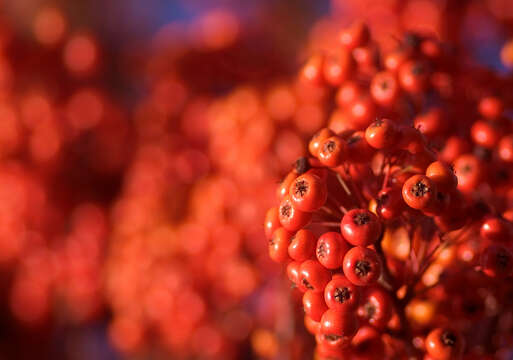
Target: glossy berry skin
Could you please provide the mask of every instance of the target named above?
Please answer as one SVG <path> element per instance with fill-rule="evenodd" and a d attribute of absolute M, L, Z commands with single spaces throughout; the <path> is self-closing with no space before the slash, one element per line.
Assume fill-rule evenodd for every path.
<path fill-rule="evenodd" d="M 381 270 L 382 265 L 378 255 L 375 251 L 361 246 L 356 246 L 349 250 L 344 257 L 343 266 L 343 271 L 348 280 L 352 282 L 353 284 L 361 286 L 367 286 L 375 283 L 379 279 L 382 269 Z"/>
<path fill-rule="evenodd" d="M 495 119 L 501 116 L 503 112 L 504 108 L 504 104 L 499 98 L 492 96 L 488 96 L 481 99 L 478 106 L 478 109 L 481 115 L 489 119 Z"/>
<path fill-rule="evenodd" d="M 322 164 L 328 167 L 336 167 L 340 165 L 345 158 L 346 150 L 346 145 L 344 140 L 337 136 L 333 136 L 328 138 L 327 138 L 321 143 L 319 152 L 318 153 L 318 157 Z"/>
<path fill-rule="evenodd" d="M 303 67 L 300 74 L 300 80 L 317 85 L 321 85 L 324 81 L 323 74 L 323 70 L 325 59 L 324 55 L 314 55 L 309 59 Z"/>
<path fill-rule="evenodd" d="M 286 196 L 289 194 L 289 190 L 291 185 L 294 181 L 298 175 L 294 172 L 289 172 L 285 177 L 280 183 L 277 189 L 277 197 L 280 201 Z"/>
<path fill-rule="evenodd" d="M 283 263 L 289 260 L 288 251 L 288 247 L 290 242 L 292 238 L 292 234 L 282 227 L 281 227 L 275 231 L 269 241 L 269 255 L 274 262 Z"/>
<path fill-rule="evenodd" d="M 352 340 L 351 345 L 351 351 L 348 360 L 381 360 L 385 358 L 385 345 L 381 337 L 381 334 L 377 330 L 370 326 L 362 326 L 358 331 Z"/>
<path fill-rule="evenodd" d="M 357 332 L 359 324 L 356 314 L 352 311 L 346 311 L 338 309 L 329 309 L 322 315 L 321 322 L 320 334 L 324 336 L 324 340 L 327 340 L 332 346 L 336 346 L 342 348 L 346 347 Z"/>
<path fill-rule="evenodd" d="M 288 248 L 288 253 L 291 258 L 296 261 L 301 262 L 312 258 L 315 254 L 315 249 L 317 241 L 313 233 L 309 230 L 305 229 L 300 229 L 292 238 L 290 244 Z"/>
<path fill-rule="evenodd" d="M 317 242 L 316 251 L 316 255 L 319 262 L 325 267 L 329 269 L 336 269 L 342 266 L 343 259 L 350 247 L 348 243 L 344 240 L 340 234 L 336 232 L 327 232 L 320 236 Z"/>
<path fill-rule="evenodd" d="M 332 309 L 338 309 L 348 311 L 356 309 L 359 304 L 360 296 L 360 288 L 351 282 L 342 274 L 335 274 L 327 285 L 324 291 L 324 298 L 327 306 Z"/>
<path fill-rule="evenodd" d="M 425 347 L 428 354 L 435 360 L 457 360 L 462 358 L 464 347 L 464 340 L 460 334 L 452 329 L 444 328 L 436 328 L 429 333 L 425 340 Z"/>
<path fill-rule="evenodd" d="M 513 224 L 501 218 L 497 217 L 490 217 L 485 219 L 481 226 L 480 230 L 480 234 L 482 238 L 492 242 L 506 242 L 512 240 L 513 234 Z"/>
<path fill-rule="evenodd" d="M 490 149 L 494 148 L 498 143 L 500 139 L 501 134 L 497 126 L 494 126 L 492 123 L 484 121 L 476 121 L 473 125 L 471 129 L 471 136 L 474 143 L 483 147 Z"/>
<path fill-rule="evenodd" d="M 306 329 L 310 334 L 315 335 L 320 333 L 320 322 L 318 321 L 313 320 L 310 316 L 306 315 L 305 314 L 304 320 L 304 324 Z"/>
<path fill-rule="evenodd" d="M 292 261 L 288 263 L 286 270 L 287 278 L 295 285 L 299 287 L 300 285 L 300 274 L 299 276 L 300 267 L 301 263 L 297 261 Z"/>
<path fill-rule="evenodd" d="M 398 82 L 394 73 L 388 71 L 384 71 L 376 74 L 373 78 L 371 82 L 370 89 L 371 94 L 375 102 L 383 106 L 391 106 L 397 99 L 399 95 L 400 91 Z"/>
<path fill-rule="evenodd" d="M 497 151 L 498 153 L 499 158 L 503 161 L 509 163 L 513 163 L 513 135 L 509 135 L 503 136 L 499 142 Z"/>
<path fill-rule="evenodd" d="M 389 148 L 393 147 L 396 143 L 399 135 L 398 130 L 396 126 L 391 120 L 387 119 L 381 119 L 374 122 L 366 129 L 365 133 L 365 137 L 367 141 L 370 146 L 376 149 L 382 149 Z"/>
<path fill-rule="evenodd" d="M 298 230 L 302 228 L 308 224 L 311 220 L 312 214 L 308 212 L 304 212 L 294 207 L 291 200 L 289 196 L 285 196 L 281 202 L 279 208 L 279 217 L 281 225 L 287 230 L 293 232 Z"/>
<path fill-rule="evenodd" d="M 403 185 L 402 192 L 403 198 L 407 205 L 414 209 L 421 210 L 429 208 L 429 207 L 434 200 L 436 196 L 436 187 L 434 183 L 431 179 L 424 175 L 414 175 L 407 180 Z"/>
<path fill-rule="evenodd" d="M 458 189 L 463 192 L 470 192 L 475 191 L 482 180 L 484 176 L 483 171 L 483 166 L 481 162 L 475 155 L 469 154 L 465 154 L 460 156 L 454 161 L 453 166 L 455 174 L 458 180 Z"/>
<path fill-rule="evenodd" d="M 327 189 L 326 182 L 317 176 L 310 173 L 306 173 L 296 178 L 290 187 L 289 192 L 290 198 L 295 208 L 307 212 L 312 212 L 317 210 L 323 206 L 327 199 Z"/>
<path fill-rule="evenodd" d="M 273 207 L 268 210 L 265 217 L 264 226 L 266 238 L 269 239 L 271 238 L 274 231 L 278 229 L 281 225 L 279 219 L 279 215 L 278 209 L 277 207 Z"/>
<path fill-rule="evenodd" d="M 376 105 L 371 97 L 367 95 L 361 95 L 352 102 L 349 105 L 348 111 L 351 117 L 352 125 L 354 129 L 359 130 L 364 129 L 370 125 L 376 116 Z"/>
<path fill-rule="evenodd" d="M 410 61 L 403 64 L 399 69 L 399 81 L 402 88 L 406 91 L 412 93 L 419 93 L 423 91 L 428 87 L 429 79 L 429 73 L 426 63 L 414 61 Z"/>
<path fill-rule="evenodd" d="M 391 187 L 381 190 L 378 194 L 376 206 L 376 212 L 379 217 L 386 220 L 391 220 L 397 218 L 406 209 L 406 205 L 402 197 L 401 190 L 395 187 Z"/>
<path fill-rule="evenodd" d="M 426 170 L 426 176 L 432 180 L 436 185 L 437 189 L 441 191 L 451 191 L 455 189 L 458 181 L 456 176 L 450 167 L 446 164 L 440 161 L 435 161 L 428 166 Z"/>
<path fill-rule="evenodd" d="M 344 82 L 336 94 L 336 99 L 337 105 L 341 107 L 345 107 L 354 102 L 358 98 L 362 95 L 362 90 L 356 82 L 352 81 Z"/>
<path fill-rule="evenodd" d="M 357 312 L 360 319 L 377 329 L 384 329 L 386 326 L 392 315 L 392 300 L 387 292 L 382 288 L 378 286 L 371 286 L 363 289 L 359 307 Z"/>
<path fill-rule="evenodd" d="M 382 228 L 380 221 L 377 216 L 368 210 L 364 209 L 353 209 L 346 213 L 341 220 L 341 233 L 346 241 L 353 245 L 366 246 L 374 244 L 381 234 Z"/>
<path fill-rule="evenodd" d="M 418 115 L 414 120 L 414 127 L 418 129 L 423 134 L 427 137 L 430 138 L 441 135 L 446 131 L 447 120 L 444 115 L 442 111 L 438 108 L 433 108 L 426 112 Z"/>
<path fill-rule="evenodd" d="M 485 249 L 481 255 L 480 260 L 482 271 L 487 275 L 493 278 L 502 279 L 509 277 L 513 274 L 513 254 L 510 250 L 505 247 L 501 245 L 490 245 Z"/>
<path fill-rule="evenodd" d="M 302 301 L 305 314 L 309 316 L 312 320 L 316 321 L 320 321 L 323 314 L 328 308 L 325 302 L 323 294 L 318 292 L 314 292 L 309 290 L 304 293 Z"/>
<path fill-rule="evenodd" d="M 324 63 L 323 73 L 325 82 L 333 86 L 340 86 L 349 76 L 354 66 L 354 61 L 351 56 L 350 52 L 344 49 L 340 49 L 336 54 L 327 57 Z"/>
<path fill-rule="evenodd" d="M 330 280 L 331 276 L 330 272 L 325 268 L 318 262 L 313 260 L 306 260 L 301 264 L 300 269 L 300 281 L 303 286 L 308 290 L 312 290 L 313 292 L 322 293 L 325 287 Z"/>
<path fill-rule="evenodd" d="M 354 48 L 366 45 L 370 38 L 370 34 L 369 29 L 365 23 L 357 22 L 347 29 L 344 29 L 339 35 L 339 41 L 341 45 L 350 50 L 354 49 Z"/>
<path fill-rule="evenodd" d="M 321 128 L 311 139 L 308 148 L 309 148 L 309 152 L 315 157 L 317 157 L 319 153 L 321 144 L 324 140 L 334 135 L 333 131 L 327 128 Z"/>

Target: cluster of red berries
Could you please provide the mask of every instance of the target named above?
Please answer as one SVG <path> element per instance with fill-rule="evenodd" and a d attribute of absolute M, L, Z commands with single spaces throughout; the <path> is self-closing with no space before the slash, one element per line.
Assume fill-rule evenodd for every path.
<path fill-rule="evenodd" d="M 265 231 L 269 244 L 269 255 L 276 262 L 287 264 L 287 277 L 302 294 L 306 329 L 315 336 L 317 357 L 324 359 L 430 359 L 441 360 L 482 357 L 507 351 L 510 341 L 511 324 L 489 323 L 513 309 L 505 294 L 512 290 L 508 282 L 513 274 L 513 256 L 511 245 L 513 233 L 511 173 L 510 166 L 512 158 L 511 120 L 506 115 L 507 102 L 493 92 L 505 84 L 499 77 L 486 71 L 459 63 L 447 46 L 434 38 L 408 32 L 395 50 L 382 53 L 365 24 L 357 23 L 340 33 L 338 47 L 312 57 L 301 70 L 300 78 L 331 92 L 334 107 L 329 126 L 317 132 L 308 145 L 310 156 L 298 159 L 277 189 L 279 205 L 270 209 L 265 217 Z M 459 280 L 477 287 L 471 295 L 467 290 L 458 294 L 453 287 Z M 491 338 L 474 336 L 473 328 L 485 325 Z"/>

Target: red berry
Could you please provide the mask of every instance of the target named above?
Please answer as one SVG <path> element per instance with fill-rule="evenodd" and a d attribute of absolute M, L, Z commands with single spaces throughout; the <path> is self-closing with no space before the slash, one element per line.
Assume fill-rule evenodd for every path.
<path fill-rule="evenodd" d="M 471 136 L 474 143 L 485 148 L 491 149 L 497 146 L 501 135 L 500 130 L 497 126 L 490 122 L 482 121 L 476 121 L 471 128 Z"/>
<path fill-rule="evenodd" d="M 300 73 L 300 79 L 306 82 L 311 83 L 316 85 L 320 85 L 324 82 L 323 74 L 323 70 L 325 59 L 324 55 L 314 55 L 309 59 L 303 67 Z"/>
<path fill-rule="evenodd" d="M 295 172 L 291 172 L 287 174 L 287 175 L 280 183 L 277 190 L 277 199 L 281 201 L 285 196 L 289 194 L 290 185 L 292 184 L 295 179 L 296 179 L 297 175 Z"/>
<path fill-rule="evenodd" d="M 346 149 L 347 155 L 347 161 L 351 163 L 368 163 L 372 158 L 375 153 L 375 149 L 371 147 L 368 143 L 365 138 L 365 133 L 362 131 L 357 131 L 350 136 L 347 140 L 347 145 Z"/>
<path fill-rule="evenodd" d="M 325 267 L 329 269 L 335 269 L 341 267 L 345 255 L 350 247 L 340 234 L 336 232 L 327 232 L 320 236 L 317 242 L 316 253 L 317 258 L 320 263 Z"/>
<path fill-rule="evenodd" d="M 436 187 L 434 183 L 431 179 L 426 176 L 422 175 L 414 175 L 407 180 L 404 184 L 402 190 L 403 198 L 407 205 L 415 209 L 421 210 L 430 208 L 429 207 L 436 197 Z"/>
<path fill-rule="evenodd" d="M 337 274 L 332 277 L 332 279 L 326 286 L 324 293 L 324 298 L 326 303 L 329 308 L 348 310 L 354 309 L 358 306 L 360 297 L 360 289 L 346 278 L 343 274 Z"/>
<path fill-rule="evenodd" d="M 339 38 L 340 43 L 346 48 L 350 50 L 354 49 L 354 48 L 366 45 L 370 38 L 370 33 L 368 28 L 365 24 L 361 22 L 357 22 L 347 29 L 344 30 L 340 33 Z"/>
<path fill-rule="evenodd" d="M 402 197 L 401 190 L 395 187 L 387 188 L 381 190 L 378 194 L 376 208 L 376 213 L 382 218 L 386 220 L 394 219 L 401 215 L 401 213 L 406 209 L 406 205 Z"/>
<path fill-rule="evenodd" d="M 323 128 L 316 133 L 314 135 L 311 139 L 309 143 L 309 150 L 312 155 L 316 157 L 318 157 L 319 152 L 321 143 L 326 139 L 334 135 L 333 131 L 327 128 Z"/>
<path fill-rule="evenodd" d="M 458 180 L 458 184 L 457 188 L 463 192 L 468 192 L 475 191 L 483 178 L 483 166 L 480 160 L 474 155 L 469 154 L 465 154 L 458 157 L 454 162 L 453 166 L 455 175 L 456 175 Z"/>
<path fill-rule="evenodd" d="M 409 61 L 400 66 L 399 71 L 399 81 L 403 89 L 408 92 L 415 93 L 420 93 L 426 89 L 428 85 L 429 81 L 429 71 L 426 63 L 417 61 Z"/>
<path fill-rule="evenodd" d="M 482 238 L 492 242 L 503 242 L 510 241 L 513 236 L 513 224 L 503 219 L 496 217 L 490 217 L 485 220 L 482 224 L 480 230 L 480 234 Z"/>
<path fill-rule="evenodd" d="M 319 333 L 320 333 L 320 322 L 318 321 L 313 320 L 312 318 L 307 315 L 305 315 L 304 320 L 305 327 L 310 334 L 315 335 Z"/>
<path fill-rule="evenodd" d="M 501 116 L 504 110 L 504 106 L 502 101 L 496 97 L 492 96 L 488 96 L 481 99 L 479 103 L 479 111 L 481 115 L 487 118 L 491 119 L 495 119 Z"/>
<path fill-rule="evenodd" d="M 315 292 L 323 292 L 325 287 L 330 280 L 331 276 L 330 272 L 325 268 L 318 262 L 314 260 L 306 260 L 301 264 L 300 269 L 300 282 L 307 290 L 311 290 Z"/>
<path fill-rule="evenodd" d="M 394 73 L 388 71 L 384 71 L 376 74 L 373 78 L 371 82 L 370 88 L 370 92 L 375 102 L 383 106 L 389 106 L 395 103 L 399 95 L 400 90 L 398 82 Z"/>
<path fill-rule="evenodd" d="M 499 245 L 491 245 L 485 249 L 481 255 L 480 262 L 484 273 L 489 276 L 493 278 L 503 279 L 509 277 L 513 274 L 513 254 L 510 250 L 503 246 Z"/>
<path fill-rule="evenodd" d="M 309 212 L 316 211 L 324 205 L 327 199 L 327 191 L 326 182 L 321 180 L 319 177 L 310 173 L 306 173 L 296 178 L 290 187 L 289 192 L 290 198 L 294 207 L 302 211 Z"/>
<path fill-rule="evenodd" d="M 346 213 L 342 219 L 341 224 L 341 233 L 345 240 L 354 245 L 366 246 L 374 244 L 379 237 L 382 229 L 381 224 L 377 216 L 368 210 L 364 209 L 353 209 Z"/>
<path fill-rule="evenodd" d="M 436 185 L 437 189 L 445 191 L 450 191 L 454 190 L 457 185 L 458 180 L 456 176 L 450 167 L 444 163 L 440 161 L 435 161 L 428 166 L 426 170 L 426 176 L 432 180 Z"/>
<path fill-rule="evenodd" d="M 279 219 L 279 212 L 277 207 L 272 207 L 267 211 L 264 224 L 266 238 L 269 239 L 271 238 L 273 233 L 277 229 L 282 226 L 281 225 Z"/>
<path fill-rule="evenodd" d="M 292 234 L 282 227 L 281 227 L 275 231 L 269 241 L 269 255 L 271 258 L 273 260 L 280 263 L 283 263 L 289 260 L 288 251 L 288 247 L 292 237 Z"/>
<path fill-rule="evenodd" d="M 387 119 L 381 119 L 375 121 L 367 128 L 365 133 L 365 137 L 370 146 L 377 149 L 385 149 L 393 147 L 397 142 L 399 133 L 397 127 L 391 120 Z"/>
<path fill-rule="evenodd" d="M 279 211 L 279 217 L 281 225 L 287 230 L 292 232 L 300 229 L 307 225 L 311 221 L 312 214 L 308 212 L 304 212 L 294 207 L 291 200 L 289 196 L 283 198 L 280 204 Z"/>
<path fill-rule="evenodd" d="M 499 141 L 498 148 L 498 155 L 501 160 L 508 163 L 513 163 L 513 135 L 510 134 L 505 136 Z"/>
<path fill-rule="evenodd" d="M 392 300 L 387 292 L 379 286 L 372 286 L 364 289 L 361 297 L 360 304 L 358 308 L 358 314 L 359 318 L 378 329 L 384 329 L 386 326 L 392 315 Z"/>
<path fill-rule="evenodd" d="M 435 360 L 456 360 L 462 357 L 464 346 L 464 341 L 461 335 L 457 332 L 448 328 L 436 328 L 429 333 L 425 341 L 426 352 Z"/>
<path fill-rule="evenodd" d="M 343 266 L 343 271 L 348 280 L 350 280 L 354 285 L 364 286 L 371 285 L 377 281 L 381 274 L 381 262 L 377 253 L 370 249 L 360 246 L 356 246 L 349 250 L 344 257 Z"/>
<path fill-rule="evenodd" d="M 344 140 L 337 136 L 334 136 L 327 138 L 321 143 L 319 152 L 318 157 L 322 164 L 328 167 L 336 167 L 340 165 L 344 159 L 346 154 L 346 144 Z"/>
<path fill-rule="evenodd" d="M 290 257 L 296 261 L 302 262 L 313 257 L 315 252 L 316 243 L 316 239 L 313 233 L 309 230 L 301 229 L 293 236 L 288 249 L 288 253 Z"/>
<path fill-rule="evenodd" d="M 324 298 L 323 293 L 316 292 L 309 290 L 304 293 L 302 301 L 305 314 L 309 316 L 312 320 L 316 321 L 320 321 L 323 314 L 328 308 L 325 302 Z"/>

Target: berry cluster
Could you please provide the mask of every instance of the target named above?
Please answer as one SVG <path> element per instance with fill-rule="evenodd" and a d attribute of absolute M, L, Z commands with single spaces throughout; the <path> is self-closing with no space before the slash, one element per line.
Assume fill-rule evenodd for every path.
<path fill-rule="evenodd" d="M 366 25 L 357 23 L 339 33 L 339 45 L 331 50 L 312 57 L 300 71 L 300 78 L 330 92 L 334 107 L 329 126 L 318 131 L 309 142 L 309 156 L 298 159 L 277 189 L 279 205 L 270 209 L 265 217 L 265 233 L 269 243 L 269 256 L 276 262 L 287 264 L 287 276 L 303 297 L 306 329 L 316 337 L 316 354 L 323 359 L 429 359 L 442 360 L 494 354 L 512 340 L 507 337 L 512 325 L 498 322 L 499 314 L 513 311 L 507 295 L 512 289 L 507 281 L 513 276 L 511 176 L 510 166 L 513 150 L 511 121 L 506 114 L 507 103 L 494 90 L 505 85 L 495 74 L 460 63 L 448 46 L 431 37 L 407 32 L 398 46 L 389 52 L 382 52 L 372 38 Z M 483 326 L 493 338 L 473 334 L 475 326 Z"/>

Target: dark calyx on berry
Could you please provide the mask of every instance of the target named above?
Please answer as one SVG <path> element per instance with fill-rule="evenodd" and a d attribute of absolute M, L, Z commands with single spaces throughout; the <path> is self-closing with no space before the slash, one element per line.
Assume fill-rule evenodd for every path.
<path fill-rule="evenodd" d="M 496 257 L 497 261 L 497 265 L 501 268 L 504 269 L 508 267 L 510 263 L 510 257 L 504 252 L 502 251 L 498 253 Z"/>
<path fill-rule="evenodd" d="M 325 335 L 324 336 L 324 337 L 327 341 L 334 342 L 340 339 L 341 337 L 341 336 L 333 334 L 327 334 Z"/>
<path fill-rule="evenodd" d="M 441 334 L 440 339 L 443 345 L 452 347 L 456 344 L 457 340 L 457 337 L 453 333 L 449 331 L 446 331 Z"/>
<path fill-rule="evenodd" d="M 330 153 L 334 151 L 335 151 L 336 147 L 336 143 L 334 141 L 330 140 L 325 143 L 323 149 L 325 152 L 329 152 Z"/>
<path fill-rule="evenodd" d="M 351 145 L 360 141 L 361 141 L 362 137 L 358 135 L 354 136 L 352 136 L 347 140 L 347 144 Z"/>
<path fill-rule="evenodd" d="M 411 192 L 417 197 L 422 197 L 424 196 L 432 190 L 426 185 L 426 184 L 421 181 L 419 181 L 411 188 Z"/>
<path fill-rule="evenodd" d="M 285 217 L 290 217 L 291 215 L 292 210 L 292 206 L 290 204 L 286 204 L 282 206 L 280 210 L 281 211 L 281 215 Z"/>
<path fill-rule="evenodd" d="M 317 255 L 319 258 L 323 258 L 326 254 L 326 247 L 324 242 L 322 240 L 317 248 Z"/>
<path fill-rule="evenodd" d="M 370 216 L 366 213 L 357 213 L 353 218 L 353 222 L 357 225 L 361 226 L 367 224 L 371 220 Z"/>
<path fill-rule="evenodd" d="M 309 186 L 308 182 L 306 180 L 302 179 L 296 181 L 294 190 L 296 195 L 302 197 L 307 193 Z"/>
<path fill-rule="evenodd" d="M 314 288 L 308 281 L 306 278 L 303 278 L 302 281 L 302 285 L 309 290 L 313 290 Z"/>
<path fill-rule="evenodd" d="M 305 157 L 300 157 L 294 162 L 294 166 L 295 172 L 299 175 L 301 175 L 308 171 L 311 167 L 309 162 L 307 158 Z"/>
<path fill-rule="evenodd" d="M 349 300 L 351 295 L 349 289 L 345 287 L 341 288 L 336 288 L 334 293 L 334 297 L 336 301 L 340 303 L 344 303 L 345 301 Z"/>
<path fill-rule="evenodd" d="M 363 277 L 367 275 L 371 270 L 372 269 L 369 262 L 364 260 L 360 260 L 356 262 L 355 267 L 355 272 L 357 276 Z"/>
<path fill-rule="evenodd" d="M 367 319 L 372 319 L 376 312 L 376 307 L 372 304 L 370 303 L 366 303 L 363 308 L 364 309 L 364 313 Z"/>

